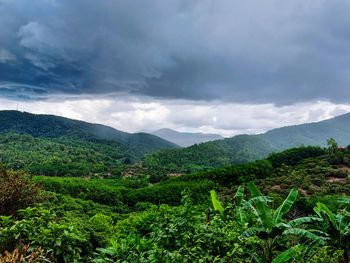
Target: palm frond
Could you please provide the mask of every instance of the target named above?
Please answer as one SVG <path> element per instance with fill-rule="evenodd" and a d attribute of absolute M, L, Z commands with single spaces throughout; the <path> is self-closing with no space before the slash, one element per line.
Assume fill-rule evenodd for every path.
<path fill-rule="evenodd" d="M 210 192 L 211 198 L 212 203 L 215 211 L 218 211 L 223 217 L 224 215 L 224 209 L 220 201 L 218 200 L 217 195 L 215 190 L 211 190 Z"/>
<path fill-rule="evenodd" d="M 283 215 L 284 215 L 289 212 L 289 211 L 296 200 L 298 195 L 298 190 L 294 188 L 292 188 L 287 197 L 284 201 L 277 209 L 274 214 L 273 218 L 274 224 L 275 224 L 279 223 L 282 219 Z"/>
<path fill-rule="evenodd" d="M 316 217 L 299 217 L 301 218 L 297 218 L 288 222 L 288 224 L 292 227 L 296 227 L 301 225 L 304 224 L 318 222 L 322 222 L 323 220 L 322 218 Z"/>
<path fill-rule="evenodd" d="M 318 202 L 314 210 L 318 215 L 322 217 L 322 214 L 326 215 L 329 220 L 335 229 L 338 229 L 338 227 L 335 215 L 334 214 L 325 204 Z"/>
<path fill-rule="evenodd" d="M 247 215 L 245 211 L 240 207 L 239 206 L 236 210 L 236 217 L 238 221 L 241 225 L 245 225 L 248 221 L 247 219 Z"/>
<path fill-rule="evenodd" d="M 256 209 L 258 213 L 262 223 L 263 224 L 265 228 L 272 229 L 273 225 L 271 209 L 266 205 L 266 202 L 256 202 L 255 205 L 256 205 Z M 250 182 L 247 184 L 250 192 L 253 198 L 263 196 L 259 189 L 256 186 L 253 182 Z"/>
<path fill-rule="evenodd" d="M 244 237 L 248 237 L 255 236 L 260 233 L 264 231 L 264 229 L 259 227 L 251 227 L 249 228 L 242 233 L 243 238 Z"/>
<path fill-rule="evenodd" d="M 324 244 L 324 238 L 313 233 L 311 231 L 299 228 L 292 228 L 285 230 L 283 233 L 283 235 L 295 235 L 301 237 L 303 237 L 309 239 L 313 241 L 316 241 L 321 244 Z"/>
<path fill-rule="evenodd" d="M 300 245 L 296 245 L 286 250 L 276 257 L 272 262 L 273 263 L 279 263 L 290 262 L 294 257 L 299 249 Z"/>
<path fill-rule="evenodd" d="M 235 205 L 237 206 L 241 206 L 244 195 L 244 188 L 243 186 L 239 186 L 237 191 L 234 197 L 235 199 Z"/>
<path fill-rule="evenodd" d="M 249 210 L 255 215 L 256 219 L 260 225 L 261 223 L 262 225 L 262 222 L 260 218 L 259 214 L 255 207 L 250 202 L 243 200 L 242 203 L 243 203 L 242 208 L 245 210 Z"/>

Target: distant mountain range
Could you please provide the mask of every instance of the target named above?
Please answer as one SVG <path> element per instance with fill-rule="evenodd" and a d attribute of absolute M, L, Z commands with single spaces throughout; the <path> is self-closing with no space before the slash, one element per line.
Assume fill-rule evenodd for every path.
<path fill-rule="evenodd" d="M 142 160 L 146 166 L 180 172 L 186 172 L 200 170 L 212 167 L 217 167 L 260 159 L 267 156 L 271 153 L 302 145 L 314 145 L 325 146 L 328 138 L 332 137 L 342 146 L 350 145 L 350 113 L 320 122 L 298 125 L 274 129 L 263 134 L 255 135 L 240 135 L 230 138 L 223 139 L 217 135 L 182 133 L 166 129 L 153 132 L 159 136 L 145 133 L 130 134 L 102 125 L 89 123 L 51 115 L 39 115 L 15 111 L 0 111 L 0 161 L 11 168 L 29 167 L 32 173 L 55 174 L 64 169 L 81 174 L 86 174 L 90 171 L 101 171 L 106 172 L 112 169 L 119 169 L 120 165 Z M 181 148 L 176 144 L 187 145 L 196 143 L 189 147 Z M 203 143 L 198 142 L 206 140 L 215 140 Z"/>
<path fill-rule="evenodd" d="M 196 144 L 211 141 L 217 140 L 224 139 L 221 135 L 214 134 L 196 133 L 184 132 L 180 132 L 173 130 L 165 128 L 161 129 L 151 132 L 152 134 L 183 147 L 187 147 Z"/>
<path fill-rule="evenodd" d="M 256 160 L 266 157 L 271 153 L 281 151 L 290 148 L 305 145 L 326 146 L 328 138 L 332 137 L 341 145 L 346 146 L 350 144 L 350 113 L 319 122 L 285 127 L 272 130 L 262 134 L 256 135 L 240 135 L 221 140 L 208 142 L 180 149 L 166 150 L 155 153 L 147 156 L 146 161 L 154 166 L 157 164 L 161 167 L 168 167 L 170 170 L 187 172 L 204 169 L 210 167 L 216 167 Z"/>

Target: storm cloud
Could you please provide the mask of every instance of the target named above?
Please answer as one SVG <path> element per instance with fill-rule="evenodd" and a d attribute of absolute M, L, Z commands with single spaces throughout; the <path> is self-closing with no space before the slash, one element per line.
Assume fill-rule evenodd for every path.
<path fill-rule="evenodd" d="M 269 0 L 265 1 L 255 0 L 242 1 L 232 0 L 215 1 L 211 0 L 147 0 L 142 1 L 110 0 L 0 0 L 0 95 L 10 98 L 21 98 L 25 100 L 41 100 L 57 94 L 78 95 L 106 95 L 118 97 L 120 93 L 166 100 L 217 101 L 233 103 L 286 105 L 319 100 L 341 103 L 347 102 L 350 95 L 350 2 L 345 0 L 320 1 L 295 0 L 289 1 Z"/>

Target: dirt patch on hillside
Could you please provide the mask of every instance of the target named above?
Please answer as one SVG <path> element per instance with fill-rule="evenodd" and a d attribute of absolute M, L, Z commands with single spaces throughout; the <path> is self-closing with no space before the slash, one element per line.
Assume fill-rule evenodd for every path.
<path fill-rule="evenodd" d="M 167 176 L 172 177 L 177 177 L 185 175 L 186 174 L 180 173 L 171 173 L 167 174 Z"/>
<path fill-rule="evenodd" d="M 320 186 L 313 184 L 311 184 L 310 187 L 311 189 L 315 190 L 319 190 L 322 188 Z"/>
<path fill-rule="evenodd" d="M 274 185 L 270 188 L 273 190 L 281 190 L 281 186 L 279 185 Z"/>
<path fill-rule="evenodd" d="M 346 173 L 350 174 L 350 167 L 349 167 L 346 165 L 342 165 L 344 164 L 335 166 L 336 168 L 337 169 L 338 169 Z"/>
<path fill-rule="evenodd" d="M 326 180 L 327 182 L 334 183 L 334 182 L 345 183 L 347 182 L 347 179 L 346 178 L 334 177 L 327 177 Z"/>

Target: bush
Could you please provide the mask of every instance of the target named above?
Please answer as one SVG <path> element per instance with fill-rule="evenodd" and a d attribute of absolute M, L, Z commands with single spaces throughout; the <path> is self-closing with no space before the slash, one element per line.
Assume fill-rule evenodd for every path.
<path fill-rule="evenodd" d="M 202 207 L 193 205 L 190 195 L 185 194 L 182 198 L 182 205 L 177 207 L 172 207 L 165 205 L 155 206 L 141 213 L 133 214 L 128 218 L 118 222 L 116 229 L 118 232 L 115 239 L 107 249 L 101 249 L 98 257 L 94 262 L 199 262 L 252 262 L 250 257 L 253 239 L 244 239 L 241 234 L 242 230 L 237 222 L 233 221 L 229 222 L 225 222 L 217 214 L 203 213 Z"/>
<path fill-rule="evenodd" d="M 15 214 L 17 210 L 22 209 L 34 204 L 42 199 L 41 192 L 41 187 L 31 181 L 31 178 L 23 173 L 20 172 L 6 171 L 0 167 L 0 215 L 10 215 Z"/>
<path fill-rule="evenodd" d="M 49 251 L 52 251 L 53 256 L 57 259 L 58 262 L 76 262 L 76 260 L 80 259 L 83 248 L 87 246 L 87 241 L 86 236 L 79 231 L 75 226 L 63 223 L 59 223 L 55 222 L 55 214 L 48 210 L 40 208 L 29 208 L 20 211 L 20 217 L 24 219 L 12 223 L 12 225 L 2 228 L 0 232 L 0 248 L 13 247 L 13 246 L 17 247 L 20 242 L 24 242 L 29 244 L 34 248 L 42 248 Z"/>
<path fill-rule="evenodd" d="M 0 263 L 10 263 L 14 262 L 19 263 L 28 263 L 26 262 L 32 263 L 37 262 L 35 263 L 53 262 L 51 257 L 48 254 L 48 252 L 46 252 L 41 248 L 36 248 L 32 249 L 29 244 L 25 245 L 21 245 L 11 252 L 5 251 L 3 256 L 0 255 Z"/>

